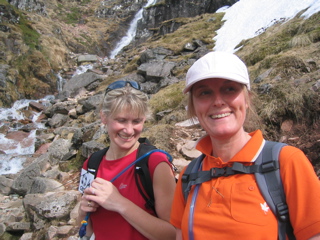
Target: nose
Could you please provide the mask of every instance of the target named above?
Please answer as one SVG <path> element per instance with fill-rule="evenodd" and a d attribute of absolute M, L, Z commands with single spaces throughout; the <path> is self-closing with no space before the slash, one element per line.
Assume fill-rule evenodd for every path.
<path fill-rule="evenodd" d="M 129 135 L 133 135 L 134 131 L 134 125 L 130 122 L 126 124 L 123 130 L 123 132 L 124 132 Z"/>
<path fill-rule="evenodd" d="M 222 95 L 220 93 L 216 93 L 216 95 L 215 93 L 212 99 L 212 105 L 217 106 L 218 106 L 218 107 L 223 105 L 224 103 L 224 101 Z"/>

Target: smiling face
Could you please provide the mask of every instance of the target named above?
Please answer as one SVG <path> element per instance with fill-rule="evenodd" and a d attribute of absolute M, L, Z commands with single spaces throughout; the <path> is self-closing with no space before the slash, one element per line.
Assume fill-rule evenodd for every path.
<path fill-rule="evenodd" d="M 103 122 L 106 126 L 110 140 L 110 146 L 118 149 L 118 151 L 129 151 L 135 145 L 138 140 L 143 129 L 144 121 L 145 123 L 146 117 L 144 116 L 140 116 L 130 108 L 126 108 L 122 110 L 124 111 L 120 111 L 110 116 L 101 116 Z"/>
<path fill-rule="evenodd" d="M 246 116 L 246 111 L 248 107 L 246 100 L 244 89 L 244 85 L 236 82 L 224 79 L 205 79 L 194 84 L 191 91 L 192 97 L 191 95 L 195 115 L 196 115 L 201 125 L 212 138 L 219 139 L 224 139 L 229 138 L 243 131 L 243 126 Z"/>
<path fill-rule="evenodd" d="M 103 98 L 101 106 L 100 114 L 102 122 L 106 127 L 110 141 L 110 146 L 108 153 L 113 156 L 109 156 L 114 159 L 122 157 L 128 154 L 137 147 L 139 138 L 142 131 L 144 123 L 149 115 L 148 100 L 148 95 L 135 88 L 128 84 L 126 87 L 118 88 L 108 91 Z"/>

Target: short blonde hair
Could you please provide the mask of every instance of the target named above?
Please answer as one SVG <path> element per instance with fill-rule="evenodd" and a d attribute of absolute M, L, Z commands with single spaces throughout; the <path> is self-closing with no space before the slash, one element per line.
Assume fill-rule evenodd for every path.
<path fill-rule="evenodd" d="M 149 118 L 150 111 L 148 105 L 148 98 L 147 94 L 128 85 L 126 87 L 120 88 L 107 92 L 103 98 L 100 108 L 100 110 L 104 115 L 109 117 L 118 114 L 118 113 L 128 109 L 133 112 L 138 114 L 138 116 L 142 116 L 148 118 Z"/>

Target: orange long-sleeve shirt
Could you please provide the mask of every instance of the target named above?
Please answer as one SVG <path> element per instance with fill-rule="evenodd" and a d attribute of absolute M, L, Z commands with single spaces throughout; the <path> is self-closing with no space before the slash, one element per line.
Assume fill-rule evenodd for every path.
<path fill-rule="evenodd" d="M 193 231 L 195 240 L 211 239 L 220 240 L 232 240 L 236 239 L 255 240 L 259 239 L 269 240 L 273 240 L 277 239 L 278 231 L 277 219 L 267 205 L 259 190 L 253 174 L 239 174 L 226 177 L 220 177 L 201 184 L 195 207 Z M 320 182 L 316 175 L 312 166 L 302 151 L 292 146 L 285 146 L 282 150 L 279 157 L 280 165 L 280 172 L 282 179 L 289 209 L 290 218 L 297 240 L 304 240 L 320 233 Z M 214 167 L 224 167 L 233 162 L 240 162 L 247 163 L 255 161 L 261 150 L 264 142 L 261 131 L 258 130 L 250 134 L 252 138 L 249 141 L 228 163 L 221 162 L 221 159 L 210 156 L 212 149 L 210 138 L 206 137 L 198 143 L 197 149 L 206 154 L 202 169 L 207 170 Z M 192 188 L 186 204 L 184 200 L 181 187 L 181 179 L 179 179 L 176 190 L 171 213 L 171 223 L 177 228 L 181 229 L 184 240 L 188 239 L 188 221 L 191 195 L 194 193 Z"/>

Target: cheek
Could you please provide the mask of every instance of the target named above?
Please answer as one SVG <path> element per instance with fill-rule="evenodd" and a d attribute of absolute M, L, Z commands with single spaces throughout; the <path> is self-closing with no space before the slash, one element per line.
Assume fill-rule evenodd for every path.
<path fill-rule="evenodd" d="M 198 115 L 200 113 L 205 111 L 210 105 L 210 101 L 203 101 L 195 100 L 194 103 L 194 109 L 196 114 Z"/>
<path fill-rule="evenodd" d="M 115 122 L 111 121 L 106 121 L 106 128 L 109 133 L 119 131 L 117 130 L 121 128 L 121 126 Z"/>
<path fill-rule="evenodd" d="M 142 123 L 143 124 L 139 124 L 135 126 L 135 130 L 141 132 L 143 129 L 144 124 Z"/>

